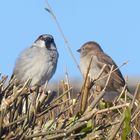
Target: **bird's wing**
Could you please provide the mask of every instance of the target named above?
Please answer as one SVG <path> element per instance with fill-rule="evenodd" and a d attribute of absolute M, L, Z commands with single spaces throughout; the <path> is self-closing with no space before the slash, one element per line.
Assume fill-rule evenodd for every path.
<path fill-rule="evenodd" d="M 108 74 L 110 70 L 112 65 L 114 65 L 114 69 L 116 69 L 118 67 L 115 63 L 111 58 L 111 56 L 110 58 L 107 54 L 103 53 L 98 53 L 97 56 L 97 58 L 99 62 L 98 64 L 101 69 L 105 63 L 107 66 L 105 68 L 105 73 Z M 116 81 L 119 85 L 124 86 L 125 85 L 125 81 L 119 69 L 118 69 L 112 73 L 112 77 L 114 81 Z"/>

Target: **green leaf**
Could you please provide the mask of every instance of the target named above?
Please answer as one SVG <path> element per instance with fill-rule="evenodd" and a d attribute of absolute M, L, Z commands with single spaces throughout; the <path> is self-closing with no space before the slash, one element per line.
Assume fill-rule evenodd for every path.
<path fill-rule="evenodd" d="M 131 131 L 131 109 L 128 107 L 125 112 L 124 111 L 125 117 L 124 124 L 122 134 L 122 140 L 127 140 L 127 137 Z"/>
<path fill-rule="evenodd" d="M 83 132 L 87 132 L 92 130 L 93 128 L 93 123 L 91 118 L 87 123 L 86 127 L 85 127 L 80 131 Z"/>
<path fill-rule="evenodd" d="M 68 125 L 72 125 L 76 123 L 77 121 L 81 116 L 82 115 L 78 112 L 77 114 L 70 118 L 69 117 L 69 121 Z"/>
<path fill-rule="evenodd" d="M 99 109 L 105 109 L 106 107 L 106 103 L 105 102 L 101 100 L 99 103 Z"/>

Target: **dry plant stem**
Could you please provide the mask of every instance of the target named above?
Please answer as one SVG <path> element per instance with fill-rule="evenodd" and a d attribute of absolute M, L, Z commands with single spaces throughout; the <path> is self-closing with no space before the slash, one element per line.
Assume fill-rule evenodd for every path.
<path fill-rule="evenodd" d="M 15 133 L 11 132 L 4 138 L 4 140 L 8 140 L 12 139 L 13 136 L 14 138 L 14 134 Z"/>
<path fill-rule="evenodd" d="M 85 122 L 79 122 L 75 124 L 76 125 L 69 127 L 71 128 L 66 131 L 66 135 L 67 135 L 75 131 L 76 130 L 77 130 L 82 127 L 86 125 L 87 123 L 87 121 L 83 121 Z"/>
<path fill-rule="evenodd" d="M 81 97 L 81 101 L 80 112 L 82 112 L 82 113 L 86 110 L 88 99 L 89 89 L 90 91 L 89 87 L 90 83 L 90 77 L 88 76 L 89 74 L 90 68 L 92 63 L 93 57 L 91 57 L 91 60 L 90 60 L 86 75 L 83 87 L 82 86 Z"/>
<path fill-rule="evenodd" d="M 68 99 L 64 101 L 57 104 L 56 105 L 60 106 L 67 103 L 68 102 L 70 102 L 70 99 Z M 69 107 L 71 105 L 70 103 Z"/>
<path fill-rule="evenodd" d="M 140 139 L 140 134 L 139 130 L 137 130 L 135 126 L 133 127 L 136 132 L 139 136 Z"/>
<path fill-rule="evenodd" d="M 72 86 L 70 89 L 66 91 L 61 95 L 51 102 L 47 109 L 43 111 L 39 114 L 37 116 L 39 117 L 47 113 L 49 110 L 54 108 L 58 106 L 59 105 L 55 104 L 58 100 L 62 98 L 65 94 L 68 94 L 66 93 L 72 89 Z"/>
<path fill-rule="evenodd" d="M 81 72 L 80 68 L 78 64 L 74 55 L 75 54 L 73 54 L 68 41 L 65 36 L 61 27 L 55 15 L 53 10 L 48 2 L 48 0 L 46 0 L 46 1 L 48 8 L 45 9 L 52 15 L 52 16 L 54 20 L 55 21 L 58 28 L 63 38 L 67 48 L 68 48 L 68 50 L 76 65 L 80 72 Z"/>
<path fill-rule="evenodd" d="M 84 90 L 82 93 L 81 100 L 80 112 L 83 113 L 84 113 L 88 105 L 88 96 L 90 88 L 89 90 L 90 80 L 90 78 L 88 77 Z"/>
<path fill-rule="evenodd" d="M 69 76 L 68 75 L 67 68 L 65 72 L 65 77 L 67 86 L 67 90 L 71 89 L 70 88 Z M 70 92 L 69 90 L 68 94 L 68 98 L 71 99 Z"/>
<path fill-rule="evenodd" d="M 86 121 L 78 123 L 70 128 L 71 129 L 64 130 L 64 132 L 59 134 L 49 135 L 48 136 L 48 132 L 40 133 L 28 136 L 25 137 L 25 139 L 29 139 L 34 137 L 45 136 L 46 136 L 47 140 L 60 138 L 68 136 L 70 134 L 76 130 L 77 130 L 87 124 L 87 122 Z"/>
<path fill-rule="evenodd" d="M 7 92 L 11 89 L 13 89 L 11 88 L 15 85 L 14 84 L 16 80 L 14 75 L 13 78 L 10 80 L 8 85 L 2 89 L 2 92 L 6 94 L 5 96 L 6 98 Z"/>
<path fill-rule="evenodd" d="M 125 62 L 121 65 L 113 70 L 112 73 L 119 69 L 128 63 L 128 62 L 129 61 Z M 105 78 L 110 75 L 108 74 L 110 73 L 107 74 L 104 76 L 96 80 L 96 82 Z"/>
<path fill-rule="evenodd" d="M 22 92 L 28 84 L 30 81 L 30 79 L 28 79 L 25 83 L 23 87 L 20 89 L 14 94 L 9 98 L 5 99 L 2 101 L 2 105 L 0 109 L 1 112 L 1 109 L 5 108 L 5 109 L 9 107 L 15 100 L 16 98 L 17 100 L 17 98 Z"/>
<path fill-rule="evenodd" d="M 45 114 L 50 110 L 51 110 L 56 107 L 64 104 L 68 101 L 70 100 L 66 100 L 66 101 L 59 103 L 56 104 L 52 103 L 54 104 L 51 103 L 47 108 L 47 109 L 38 114 L 37 113 L 37 117 L 40 117 Z M 56 101 L 58 99 L 57 97 Z M 62 95 L 62 97 L 63 97 L 63 96 Z M 59 99 L 60 99 L 60 98 L 59 97 Z"/>
<path fill-rule="evenodd" d="M 40 133 L 31 135 L 30 136 L 26 136 L 25 139 L 26 140 L 33 138 L 42 136 L 46 136 L 46 138 L 44 139 L 49 140 L 58 139 L 64 137 L 65 137 L 66 134 L 65 133 L 55 134 L 50 135 L 46 135 L 45 132 L 44 133 Z"/>
<path fill-rule="evenodd" d="M 140 136 L 138 133 L 140 132 L 137 132 L 137 127 L 139 131 L 140 125 L 138 125 L 138 121 L 136 119 L 132 126 L 131 139 L 132 140 L 132 136 L 133 134 L 133 139 L 135 140 L 139 140 Z M 139 127 L 138 128 L 138 126 L 139 126 Z"/>
<path fill-rule="evenodd" d="M 79 119 L 78 122 L 88 121 L 88 120 L 92 118 L 95 113 L 96 115 L 97 109 L 93 109 L 93 110 L 86 113 L 85 111 L 86 115 L 85 113 L 84 116 Z"/>
<path fill-rule="evenodd" d="M 56 96 L 57 94 L 54 90 L 53 92 L 49 92 L 45 101 L 41 103 L 42 106 L 40 108 L 41 111 L 44 110 L 49 106 L 50 106 L 51 103 Z M 52 104 L 51 106 L 53 106 Z"/>
<path fill-rule="evenodd" d="M 98 140 L 102 134 L 102 132 L 103 131 L 99 130 L 95 132 L 94 131 L 86 136 L 86 137 L 81 140 Z"/>
<path fill-rule="evenodd" d="M 92 116 L 98 114 L 110 111 L 122 108 L 130 106 L 129 105 L 129 103 L 127 103 L 125 104 L 119 105 L 112 107 L 100 110 L 94 109 L 90 111 L 85 113 L 78 121 L 86 121 L 92 118 Z"/>
<path fill-rule="evenodd" d="M 16 86 L 10 82 L 11 88 L 5 91 L 2 91 L 3 85 L 0 88 L 2 94 L 5 95 L 1 98 L 0 127 L 0 139 L 8 139 L 6 140 L 13 139 L 45 139 L 63 139 L 67 140 L 76 139 L 82 139 L 86 140 L 91 139 L 109 139 L 107 140 L 121 139 L 121 132 L 125 127 L 125 124 L 123 128 L 122 125 L 126 116 L 123 111 L 131 107 L 133 110 L 131 120 L 131 124 L 132 128 L 131 135 L 128 136 L 128 140 L 132 139 L 139 140 L 140 138 L 140 134 L 139 130 L 140 126 L 139 119 L 140 121 L 140 106 L 136 96 L 137 96 L 140 84 L 138 84 L 133 97 L 132 100 L 127 100 L 120 98 L 114 106 L 107 108 L 103 109 L 99 109 L 95 107 L 100 101 L 93 101 L 91 104 L 93 108 L 86 109 L 89 111 L 84 112 L 82 116 L 79 112 L 80 102 L 80 92 L 76 99 L 71 99 L 70 96 L 63 100 L 62 99 L 71 89 L 69 89 L 69 84 L 68 79 L 66 79 L 67 83 L 63 83 L 68 87 L 64 91 L 59 97 L 49 100 L 53 92 L 55 96 L 56 95 L 53 91 L 43 95 L 43 91 L 33 90 L 34 99 L 33 97 L 31 101 L 29 97 L 31 94 L 28 89 L 28 85 L 23 90 L 20 86 Z M 20 94 L 7 106 L 3 104 L 3 100 L 11 99 L 16 93 Z M 114 69 L 112 68 L 110 72 L 103 90 L 101 92 L 105 92 L 108 83 L 111 75 Z M 94 84 L 88 77 L 86 85 L 88 90 L 91 89 L 89 85 Z M 71 116 L 67 115 L 69 113 L 72 106 L 74 107 L 74 111 Z M 86 127 L 90 126 L 91 121 L 95 122 L 93 127 L 90 130 Z M 97 80 L 102 75 L 102 71 L 97 75 Z M 136 101 L 139 106 L 133 106 Z M 64 110 L 61 110 L 61 108 L 65 103 Z M 118 110 L 119 112 L 116 113 L 112 110 Z M 88 131 L 81 132 L 84 129 Z M 5 96 L 6 91 L 8 96 Z M 125 91 L 125 85 L 123 89 Z M 54 114 L 49 116 L 53 112 Z M 98 114 L 100 117 L 97 118 Z M 93 100 L 91 98 L 90 102 Z M 96 77 L 95 80 L 96 83 Z"/>
<path fill-rule="evenodd" d="M 129 105 L 129 103 L 125 103 L 127 104 L 117 105 L 113 107 L 108 108 L 97 111 L 96 114 L 102 113 L 114 110 L 126 107 L 130 106 Z"/>
<path fill-rule="evenodd" d="M 87 69 L 87 72 L 85 78 L 84 83 L 82 87 L 81 92 L 84 90 L 88 77 L 88 76 L 90 69 L 93 58 L 93 55 L 90 60 L 89 65 Z"/>
<path fill-rule="evenodd" d="M 131 122 L 133 122 L 140 114 L 140 110 L 133 116 L 132 117 Z"/>
<path fill-rule="evenodd" d="M 104 71 L 104 70 L 107 65 L 105 63 L 102 68 L 98 74 L 92 82 L 93 82 L 93 83 L 99 79 Z"/>
<path fill-rule="evenodd" d="M 64 140 L 75 140 L 73 139 L 79 136 L 81 136 L 85 134 L 86 133 L 82 132 L 77 134 L 72 134 L 67 138 Z"/>
<path fill-rule="evenodd" d="M 121 126 L 123 123 L 125 119 L 124 115 L 121 115 L 123 116 L 119 118 L 121 118 L 120 123 L 115 126 L 115 129 L 114 126 L 110 133 L 108 139 L 109 140 L 114 140 L 115 137 L 117 133 L 121 127 Z"/>
<path fill-rule="evenodd" d="M 27 138 L 31 138 L 36 137 L 49 135 L 53 134 L 66 133 L 66 129 L 61 129 L 61 130 L 47 131 L 48 132 L 35 133 L 31 135 L 25 137 Z"/>
<path fill-rule="evenodd" d="M 37 111 L 39 109 L 40 109 L 40 108 L 43 104 L 49 95 L 48 96 L 44 93 L 42 93 L 39 98 L 37 103 L 36 104 Z M 39 111 L 40 111 L 40 110 L 39 110 Z"/>
<path fill-rule="evenodd" d="M 55 104 L 50 106 L 49 106 L 43 111 L 41 113 L 37 114 L 37 117 L 40 117 L 47 113 L 51 110 L 57 107 L 58 105 L 59 107 L 59 104 Z"/>
<path fill-rule="evenodd" d="M 56 123 L 59 118 L 67 111 L 71 108 L 72 105 L 69 106 L 69 107 L 64 110 L 64 111 L 59 113 L 58 115 L 49 127 L 48 131 L 51 130 L 51 126 L 55 123 Z"/>
<path fill-rule="evenodd" d="M 62 103 L 58 104 L 54 104 L 53 106 L 48 106 L 48 108 L 42 112 L 38 114 L 36 114 L 36 117 L 40 117 L 45 114 L 50 110 L 54 108 L 59 105 L 60 105 L 64 104 Z M 10 126 L 18 123 L 19 122 L 24 121 L 27 117 L 27 115 L 26 115 L 24 116 L 23 116 L 20 118 L 4 126 L 6 128 Z M 64 101 L 64 103 L 65 103 L 65 102 Z"/>
<path fill-rule="evenodd" d="M 102 91 L 101 92 L 94 100 L 91 104 L 86 110 L 87 113 L 88 111 L 93 109 L 103 96 L 104 96 L 106 88 L 109 82 L 111 75 L 113 71 L 114 66 L 112 66 L 110 72 L 109 71 L 109 76 L 108 77 L 105 85 Z M 107 73 L 107 75 L 108 75 L 108 74 Z"/>
<path fill-rule="evenodd" d="M 131 106 L 131 110 L 132 109 L 135 102 L 135 100 L 137 96 L 139 90 L 140 84 L 139 82 L 136 88 L 132 102 L 130 108 Z"/>
<path fill-rule="evenodd" d="M 51 102 L 47 109 L 42 112 L 41 113 L 37 115 L 39 117 L 45 114 L 51 109 L 55 108 L 55 107 L 59 105 L 55 104 L 58 100 L 62 98 L 65 94 L 68 94 L 66 93 L 72 89 L 72 86 L 71 88 L 63 93 L 61 94 L 63 95 L 61 95 Z"/>
<path fill-rule="evenodd" d="M 65 82 L 64 81 L 63 79 L 62 81 L 62 85 L 63 93 L 68 90 L 68 88 Z M 62 101 L 64 101 L 68 99 L 69 98 L 68 95 L 68 91 L 67 94 L 64 95 L 62 99 Z M 60 111 L 64 110 L 65 107 L 68 106 L 69 103 L 67 102 L 65 105 L 64 103 L 62 107 L 61 105 L 61 110 Z"/>
<path fill-rule="evenodd" d="M 65 75 L 66 82 L 67 90 L 71 89 L 70 88 L 70 85 L 68 73 L 66 68 Z M 68 94 L 68 98 L 71 99 L 71 94 L 69 90 Z M 70 114 L 73 114 L 73 108 L 70 109 Z M 70 105 L 70 102 L 69 103 Z"/>
<path fill-rule="evenodd" d="M 23 116 L 20 118 L 12 122 L 5 125 L 4 128 L 6 128 L 18 123 L 19 122 L 24 121 L 27 117 L 27 115 Z"/>
<path fill-rule="evenodd" d="M 100 78 L 100 77 L 104 70 L 106 66 L 106 64 L 104 64 L 102 68 L 98 74 L 93 81 L 91 81 L 89 89 L 90 88 L 91 89 L 94 84 L 95 81 Z M 88 103 L 89 102 L 93 95 L 92 93 L 88 99 Z"/>
<path fill-rule="evenodd" d="M 49 104 L 52 105 L 60 99 L 72 89 L 72 88 L 71 86 L 68 90 L 63 93 L 58 97 Z"/>
<path fill-rule="evenodd" d="M 126 83 L 125 86 L 124 86 L 122 91 L 121 92 L 121 93 L 115 102 L 118 102 L 122 96 L 126 89 L 126 85 L 127 87 Z"/>
<path fill-rule="evenodd" d="M 95 81 L 100 78 L 100 77 L 104 70 L 107 65 L 105 63 L 102 68 L 95 79 L 94 78 Z"/>
<path fill-rule="evenodd" d="M 138 130 L 140 129 L 140 125 L 139 120 L 140 122 L 140 116 L 138 116 L 135 120 L 135 122 L 133 124 L 134 132 L 133 130 L 134 135 L 134 139 L 137 140 L 139 140 L 140 136 L 140 132 Z"/>
<path fill-rule="evenodd" d="M 137 115 L 140 113 L 140 104 L 133 113 L 131 119 L 132 117 L 132 121 L 136 116 Z"/>
<path fill-rule="evenodd" d="M 1 131 L 2 133 L 2 127 L 4 116 L 5 112 L 4 114 L 4 110 L 2 110 L 0 114 L 0 138 L 2 135 Z"/>
<path fill-rule="evenodd" d="M 0 81 L 0 86 L 2 86 L 5 82 L 7 80 L 8 76 L 2 76 L 2 79 Z"/>
<path fill-rule="evenodd" d="M 104 88 L 98 96 L 96 96 L 96 97 L 92 103 L 91 102 L 90 107 L 89 105 L 85 112 L 87 112 L 93 109 L 102 98 L 103 97 L 105 93 L 105 89 Z"/>
<path fill-rule="evenodd" d="M 8 84 L 2 91 L 5 95 L 3 96 L 7 97 L 7 94 L 9 90 L 10 92 L 10 88 L 11 90 L 14 85 L 14 82 L 12 82 Z"/>

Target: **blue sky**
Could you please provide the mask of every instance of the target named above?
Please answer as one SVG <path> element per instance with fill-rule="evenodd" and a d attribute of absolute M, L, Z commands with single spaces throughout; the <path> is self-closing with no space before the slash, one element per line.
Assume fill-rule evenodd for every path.
<path fill-rule="evenodd" d="M 97 41 L 101 45 L 105 52 L 111 56 L 115 61 L 120 66 L 124 61 L 129 60 L 129 64 L 121 68 L 123 75 L 134 76 L 140 76 L 140 7 L 140 0 L 115 0 L 117 1 L 109 0 L 105 1 L 101 0 L 49 0 L 50 5 L 51 5 L 68 40 L 70 44 L 72 50 L 78 62 L 79 62 L 79 55 L 76 51 L 81 45 L 87 41 L 92 40 Z M 70 77 L 79 77 L 80 74 L 70 56 L 68 51 L 65 47 L 64 41 L 54 21 L 50 15 L 43 9 L 47 6 L 45 0 L 15 0 L 11 1 L 7 0 L 0 0 L 0 47 L 1 51 L 0 60 L 0 71 L 2 74 L 11 75 L 14 65 L 16 59 L 19 53 L 25 48 L 30 47 L 34 40 L 41 34 L 48 33 L 53 35 L 60 55 L 57 70 L 52 79 L 56 79 L 64 76 L 66 66 Z"/>

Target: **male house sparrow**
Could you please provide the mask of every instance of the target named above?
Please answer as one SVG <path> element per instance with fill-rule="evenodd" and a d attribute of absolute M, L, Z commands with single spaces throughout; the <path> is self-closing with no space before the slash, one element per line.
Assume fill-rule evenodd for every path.
<path fill-rule="evenodd" d="M 38 85 L 41 86 L 43 85 L 51 79 L 56 70 L 58 58 L 59 56 L 54 40 L 52 36 L 48 34 L 42 34 L 44 35 L 40 35 L 30 48 L 26 48 L 19 56 L 17 59 L 14 69 L 13 74 L 17 80 L 19 84 L 23 84 L 25 82 L 30 78 L 31 80 L 30 87 Z"/>
<path fill-rule="evenodd" d="M 89 63 L 91 59 L 91 57 L 93 57 L 89 73 L 91 79 L 93 79 L 98 75 L 102 68 L 105 63 L 106 65 L 106 66 L 101 76 L 101 77 L 109 73 L 112 65 L 114 65 L 114 69 L 118 68 L 117 67 L 117 66 L 110 56 L 106 55 L 98 43 L 92 41 L 88 41 L 90 42 L 87 42 L 83 45 L 82 46 L 79 50 L 77 50 L 80 54 L 80 68 L 83 75 L 85 78 L 87 71 L 88 66 L 89 68 Z M 119 69 L 118 69 L 112 73 L 111 76 L 111 77 L 107 86 L 106 91 L 104 98 L 104 100 L 109 101 L 114 100 L 117 95 L 119 95 L 121 92 L 125 84 L 125 81 Z M 102 89 L 104 88 L 107 78 L 107 77 L 96 82 L 96 86 L 97 85 Z"/>

